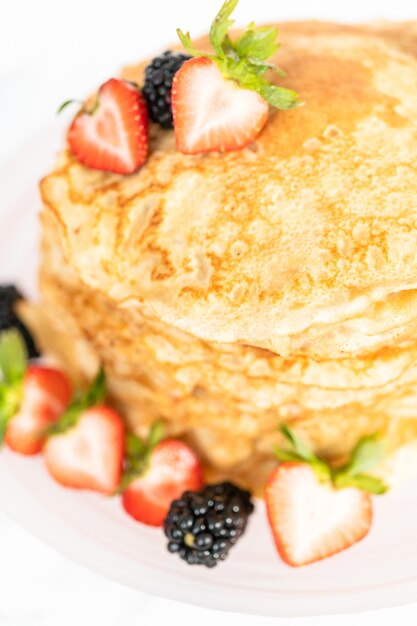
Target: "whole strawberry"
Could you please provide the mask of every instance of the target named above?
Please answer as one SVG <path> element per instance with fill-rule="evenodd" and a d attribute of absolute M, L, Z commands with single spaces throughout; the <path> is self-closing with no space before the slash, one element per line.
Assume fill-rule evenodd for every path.
<path fill-rule="evenodd" d="M 65 374 L 55 369 L 39 365 L 32 365 L 28 367 L 25 343 L 17 330 L 4 331 L 0 336 L 0 437 L 13 451 L 26 455 L 34 455 L 41 451 L 45 442 L 45 430 L 60 417 L 70 402 L 72 392 L 69 380 Z"/>

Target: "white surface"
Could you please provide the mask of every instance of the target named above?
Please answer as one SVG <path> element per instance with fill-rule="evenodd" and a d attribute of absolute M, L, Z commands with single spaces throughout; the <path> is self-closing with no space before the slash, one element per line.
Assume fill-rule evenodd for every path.
<path fill-rule="evenodd" d="M 67 97 L 82 95 L 127 62 L 132 62 L 175 39 L 175 28 L 180 25 L 197 33 L 203 31 L 219 2 L 198 2 L 190 0 L 159 1 L 121 0 L 112 2 L 103 0 L 62 0 L 12 1 L 0 0 L 0 164 L 10 160 L 10 152 L 14 151 L 48 119 L 53 120 L 57 105 Z M 239 615 L 212 614 L 206 610 L 148 596 L 107 581 L 72 564 L 22 531 L 17 526 L 0 518 L 0 624 L 58 625 L 98 623 L 103 624 L 137 624 L 144 619 L 154 624 L 198 623 L 245 624 L 259 623 L 260 619 Z M 256 3 L 249 0 L 241 0 L 238 15 L 241 21 L 308 17 L 355 20 L 417 17 L 417 12 L 408 0 L 339 3 L 331 1 L 294 0 L 290 3 L 262 0 Z M 298 624 L 343 626 L 353 622 L 358 626 L 399 621 L 406 625 L 417 623 L 417 605 L 348 617 L 297 619 Z M 8 232 L 9 220 L 5 212 L 13 211 L 13 219 L 32 241 L 35 215 L 28 219 L 23 213 L 16 213 L 17 208 L 3 188 L 0 192 L 0 228 L 2 233 Z M 19 167 L 19 177 L 22 191 L 29 188 L 36 174 L 33 168 Z M 390 552 L 379 553 L 381 576 L 389 573 L 392 563 Z M 20 265 L 21 250 L 15 250 L 9 267 Z M 364 565 L 358 568 L 358 576 L 366 574 Z M 400 523 L 407 513 L 399 507 Z M 411 546 L 404 544 L 404 559 Z M 274 624 L 283 624 L 288 621 L 273 619 Z M 26 202 L 33 203 L 33 197 L 29 195 Z"/>
<path fill-rule="evenodd" d="M 288 568 L 277 557 L 267 525 L 263 502 L 258 501 L 247 531 L 226 562 L 214 570 L 188 567 L 176 557 L 167 552 L 162 531 L 138 524 L 125 515 L 117 498 L 105 498 L 99 495 L 66 490 L 54 483 L 45 471 L 42 458 L 26 459 L 3 449 L 0 459 L 0 496 L 3 509 L 38 537 L 76 561 L 95 571 L 138 590 L 211 608 L 271 616 L 307 616 L 349 612 L 401 604 L 412 601 L 417 596 L 417 493 L 412 493 L 411 486 L 375 500 L 375 517 L 371 534 L 358 545 L 330 559 L 299 569 Z"/>

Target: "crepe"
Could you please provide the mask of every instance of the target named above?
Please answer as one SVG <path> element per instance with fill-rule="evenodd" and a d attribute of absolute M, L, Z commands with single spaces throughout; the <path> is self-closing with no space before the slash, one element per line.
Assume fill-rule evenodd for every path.
<path fill-rule="evenodd" d="M 417 119 L 417 61 L 386 40 L 363 31 L 307 25 L 304 32 L 301 26 L 282 28 L 283 47 L 277 59 L 288 75 L 284 85 L 298 90 L 306 106 L 290 112 L 275 111 L 256 143 L 245 150 L 221 155 L 184 156 L 175 150 L 172 133 L 156 133 L 148 162 L 135 176 L 122 178 L 85 169 L 69 156 L 63 158 L 62 166 L 42 182 L 43 199 L 60 221 L 67 254 L 83 281 L 109 295 L 116 303 L 130 301 L 132 307 L 145 303 L 158 318 L 205 340 L 254 345 L 287 355 L 304 353 L 327 359 L 366 352 L 413 335 L 416 325 L 416 284 L 415 271 L 417 244 L 415 198 L 417 183 L 414 169 L 417 153 L 415 126 Z"/>
<path fill-rule="evenodd" d="M 41 306 L 26 313 L 46 350 L 65 362 L 75 377 L 91 378 L 99 362 L 104 363 L 113 400 L 136 432 L 144 434 L 154 419 L 163 417 L 169 432 L 189 438 L 204 457 L 209 470 L 239 477 L 247 484 L 260 484 L 273 459 L 273 444 L 279 441 L 278 422 L 290 422 L 318 452 L 335 459 L 344 459 L 362 434 L 381 431 L 391 450 L 416 438 L 417 350 L 417 178 L 414 171 L 417 160 L 417 30 L 413 24 L 353 27 L 316 23 L 295 23 L 280 26 L 282 45 L 276 61 L 288 74 L 280 83 L 299 92 L 305 106 L 289 112 L 274 111 L 257 141 L 244 150 L 227 154 L 183 155 L 176 150 L 173 133 L 153 128 L 149 161 L 134 175 L 123 177 L 84 168 L 67 150 L 61 154 L 55 169 L 41 182 L 42 204 Z M 124 76 L 140 84 L 144 64 L 124 71 Z M 207 48 L 207 38 L 195 45 Z"/>

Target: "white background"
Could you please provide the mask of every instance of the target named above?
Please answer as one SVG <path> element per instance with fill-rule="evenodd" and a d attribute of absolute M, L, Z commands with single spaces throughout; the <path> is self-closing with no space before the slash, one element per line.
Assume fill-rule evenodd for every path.
<path fill-rule="evenodd" d="M 175 39 L 175 27 L 189 28 L 196 36 L 206 30 L 221 0 L 25 0 L 0 0 L 0 170 L 33 134 L 41 132 L 43 125 L 53 122 L 57 106 L 68 97 L 81 97 L 111 75 L 116 74 L 119 67 L 167 46 Z M 69 562 L 0 515 L 0 625 L 57 626 L 99 624 L 103 626 L 149 624 L 156 626 L 194 623 L 203 625 L 215 622 L 220 625 L 289 624 L 289 620 L 272 620 L 234 614 L 221 614 L 143 595 L 103 579 Z M 309 18 L 357 21 L 386 18 L 393 19 L 417 18 L 417 8 L 413 9 L 411 0 L 368 0 L 344 2 L 333 0 L 280 0 L 241 0 L 237 15 L 239 22 Z M 339 626 L 401 623 L 406 626 L 417 623 L 417 605 L 357 615 L 295 620 L 290 622 L 302 626 Z M 0 190 L 0 219 L 8 204 Z"/>

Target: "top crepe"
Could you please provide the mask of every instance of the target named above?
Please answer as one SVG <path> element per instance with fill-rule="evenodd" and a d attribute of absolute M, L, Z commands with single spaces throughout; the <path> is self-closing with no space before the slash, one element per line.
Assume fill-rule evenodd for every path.
<path fill-rule="evenodd" d="M 123 306 L 144 307 L 165 322 L 211 342 L 241 343 L 265 348 L 283 355 L 307 354 L 314 357 L 333 358 L 369 352 L 380 347 L 406 340 L 417 332 L 417 88 L 417 30 L 414 25 L 355 27 L 316 23 L 299 23 L 280 26 L 282 46 L 275 61 L 288 75 L 279 83 L 298 92 L 305 106 L 289 112 L 272 110 L 269 121 L 255 144 L 235 153 L 186 156 L 176 151 L 173 133 L 153 128 L 150 159 L 136 174 L 124 177 L 91 170 L 80 165 L 69 153 L 62 154 L 55 171 L 44 179 L 41 186 L 44 201 L 58 219 L 68 259 L 84 283 L 105 293 Z M 144 65 L 126 69 L 123 76 L 140 84 Z M 206 37 L 195 46 L 209 49 Z"/>

